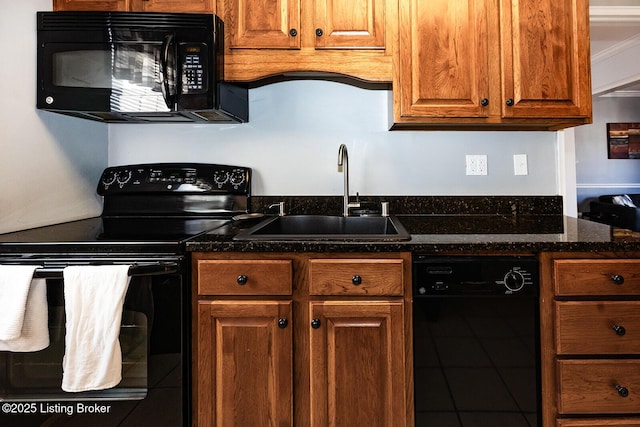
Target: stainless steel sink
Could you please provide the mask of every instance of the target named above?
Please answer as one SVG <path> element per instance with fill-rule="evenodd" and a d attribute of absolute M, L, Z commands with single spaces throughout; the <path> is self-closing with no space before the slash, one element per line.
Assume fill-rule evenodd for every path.
<path fill-rule="evenodd" d="M 255 226 L 240 233 L 233 238 L 237 240 L 330 240 L 385 241 L 395 241 L 410 240 L 410 235 L 394 216 L 384 217 L 363 216 L 357 217 L 351 217 L 320 215 L 287 215 L 271 218 L 263 221 Z"/>

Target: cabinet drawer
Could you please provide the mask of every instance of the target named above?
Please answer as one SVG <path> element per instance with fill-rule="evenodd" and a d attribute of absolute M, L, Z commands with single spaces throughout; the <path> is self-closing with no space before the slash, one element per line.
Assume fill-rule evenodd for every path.
<path fill-rule="evenodd" d="M 557 331 L 556 337 L 558 354 L 640 354 L 640 301 L 623 302 L 619 301 L 583 301 L 577 302 L 572 301 L 568 302 L 556 302 L 555 307 Z"/>
<path fill-rule="evenodd" d="M 197 265 L 198 271 L 198 294 L 203 295 L 289 295 L 292 291 L 292 260 L 200 260 Z"/>
<path fill-rule="evenodd" d="M 558 427 L 640 427 L 640 417 L 635 418 L 606 418 L 598 419 L 600 418 L 590 419 L 558 419 L 556 425 Z"/>
<path fill-rule="evenodd" d="M 309 268 L 310 282 L 310 295 L 379 295 L 398 296 L 403 295 L 403 259 L 311 259 Z"/>
<path fill-rule="evenodd" d="M 560 414 L 617 414 L 636 413 L 640 412 L 640 360 L 560 360 L 558 364 L 558 372 L 559 394 L 558 409 Z M 624 391 L 628 392 L 626 397 Z"/>
<path fill-rule="evenodd" d="M 633 259 L 619 260 L 575 260 L 567 259 L 554 261 L 555 294 L 560 296 L 567 295 L 640 295 L 640 260 Z"/>

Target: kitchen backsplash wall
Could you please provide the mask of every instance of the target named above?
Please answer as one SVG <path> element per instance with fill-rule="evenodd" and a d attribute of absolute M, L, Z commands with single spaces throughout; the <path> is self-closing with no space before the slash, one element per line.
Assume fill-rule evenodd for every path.
<path fill-rule="evenodd" d="M 342 83 L 314 80 L 298 80 L 271 84 L 250 90 L 250 121 L 246 124 L 222 125 L 110 125 L 109 163 L 113 165 L 152 161 L 197 161 L 243 165 L 254 168 L 254 195 L 336 195 L 342 193 L 343 177 L 337 167 L 338 146 L 342 143 L 348 146 L 351 192 L 372 195 L 558 195 L 556 165 L 557 135 L 553 132 L 444 132 L 388 131 L 389 91 L 364 89 Z M 465 176 L 465 154 L 486 154 L 488 159 L 488 176 Z M 514 176 L 513 154 L 526 154 L 528 158 L 528 176 Z"/>
<path fill-rule="evenodd" d="M 0 16 L 0 47 L 3 59 L 0 68 L 0 91 L 2 98 L 0 105 L 0 199 L 0 233 L 12 231 L 98 215 L 101 210 L 101 203 L 95 192 L 97 181 L 102 170 L 107 164 L 108 128 L 103 124 L 75 119 L 36 110 L 36 10 L 51 10 L 51 0 L 29 0 L 25 1 L 3 1 Z"/>

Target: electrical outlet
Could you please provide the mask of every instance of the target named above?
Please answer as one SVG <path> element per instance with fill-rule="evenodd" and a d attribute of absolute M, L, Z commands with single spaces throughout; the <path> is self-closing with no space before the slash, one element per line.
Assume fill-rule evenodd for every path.
<path fill-rule="evenodd" d="M 466 175 L 487 175 L 488 173 L 487 155 L 466 155 Z"/>
<path fill-rule="evenodd" d="M 525 154 L 515 154 L 513 155 L 514 165 L 514 175 L 528 175 L 527 155 Z"/>

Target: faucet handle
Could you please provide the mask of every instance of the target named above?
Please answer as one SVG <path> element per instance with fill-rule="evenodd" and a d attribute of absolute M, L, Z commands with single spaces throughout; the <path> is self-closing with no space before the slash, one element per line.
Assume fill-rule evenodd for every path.
<path fill-rule="evenodd" d="M 381 202 L 381 216 L 384 217 L 388 217 L 389 215 L 389 202 L 385 201 L 386 202 Z"/>

